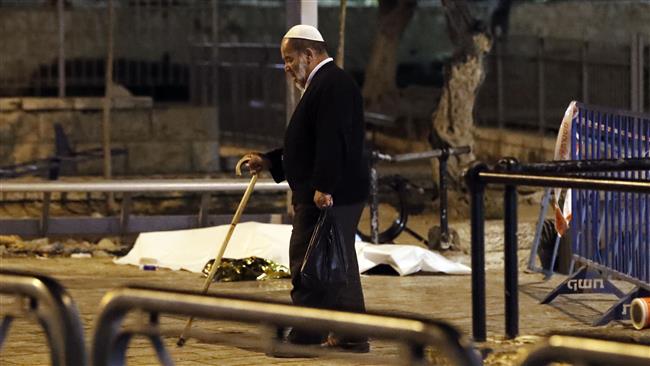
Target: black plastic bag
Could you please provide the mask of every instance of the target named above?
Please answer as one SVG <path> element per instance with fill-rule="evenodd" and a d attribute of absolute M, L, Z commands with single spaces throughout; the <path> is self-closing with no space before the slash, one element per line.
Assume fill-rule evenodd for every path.
<path fill-rule="evenodd" d="M 341 286 L 346 284 L 347 280 L 348 263 L 344 246 L 343 237 L 335 222 L 333 215 L 330 209 L 324 209 L 321 212 L 317 223 L 309 243 L 301 268 L 301 283 L 304 287 L 319 290 L 325 290 L 335 287 Z"/>

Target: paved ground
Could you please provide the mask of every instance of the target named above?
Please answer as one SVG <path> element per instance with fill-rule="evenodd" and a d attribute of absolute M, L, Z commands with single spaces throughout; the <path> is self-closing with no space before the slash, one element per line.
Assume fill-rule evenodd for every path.
<path fill-rule="evenodd" d="M 477 345 L 487 356 L 485 363 L 491 365 L 514 365 L 524 349 L 537 342 L 546 334 L 564 332 L 630 339 L 650 344 L 650 331 L 642 332 L 634 331 L 629 323 L 613 323 L 604 327 L 594 328 L 589 324 L 601 313 L 614 303 L 614 296 L 583 295 L 578 297 L 560 297 L 551 305 L 540 305 L 539 300 L 563 278 L 557 276 L 545 283 L 539 274 L 529 274 L 524 271 L 539 205 L 529 203 L 523 207 L 519 217 L 520 303 L 520 337 L 514 340 L 504 340 L 503 274 L 502 270 L 503 224 L 500 220 L 486 222 L 487 305 L 488 341 Z M 56 277 L 67 288 L 79 307 L 85 330 L 85 339 L 89 350 L 98 306 L 103 295 L 112 289 L 128 283 L 138 283 L 179 289 L 200 290 L 204 279 L 195 273 L 162 270 L 156 271 L 142 271 L 135 267 L 114 265 L 109 258 L 76 259 L 66 258 L 39 259 L 32 257 L 10 258 L 0 256 L 0 267 L 38 271 Z M 345 360 L 317 359 L 276 359 L 267 357 L 253 345 L 261 339 L 265 339 L 257 328 L 234 323 L 196 320 L 194 328 L 205 336 L 220 334 L 231 340 L 238 339 L 249 340 L 249 345 L 235 347 L 211 340 L 199 341 L 191 338 L 183 348 L 176 348 L 177 335 L 187 319 L 177 317 L 162 316 L 160 325 L 170 336 L 165 338 L 165 345 L 178 365 L 256 365 L 267 364 L 324 365 L 337 364 L 362 365 L 385 364 L 401 355 L 398 346 L 387 341 L 373 340 L 370 358 L 349 358 Z M 371 275 L 362 277 L 368 310 L 410 313 L 445 320 L 469 336 L 471 332 L 471 289 L 470 276 L 418 275 L 404 277 Z M 14 322 L 0 353 L 0 365 L 49 365 L 48 350 L 43 332 L 35 322 L 19 318 Z M 265 282 L 218 283 L 211 286 L 211 293 L 253 294 L 264 298 L 289 302 L 289 280 L 273 280 Z M 129 365 L 148 365 L 157 364 L 154 352 L 146 340 L 135 338 L 127 354 Z M 437 224 L 438 218 L 429 212 L 409 219 L 409 226 L 424 236 L 431 225 Z M 451 223 L 459 233 L 464 251 L 469 249 L 469 224 L 466 220 Z M 455 252 L 451 257 L 469 265 L 469 258 L 465 253 Z M 414 239 L 403 233 L 396 241 L 400 243 L 414 243 Z M 11 299 L 0 295 L 0 315 Z M 466 207 L 455 200 L 451 200 L 450 209 Z"/>
<path fill-rule="evenodd" d="M 559 298 L 551 306 L 538 304 L 538 300 L 562 278 L 556 278 L 544 284 L 538 274 L 520 273 L 520 326 L 522 337 L 514 341 L 504 341 L 503 298 L 503 272 L 490 269 L 487 276 L 487 318 L 489 334 L 488 342 L 477 346 L 493 350 L 486 360 L 487 364 L 512 365 L 520 347 L 539 340 L 535 337 L 558 331 L 595 333 L 632 338 L 650 343 L 649 332 L 635 332 L 628 323 L 613 323 L 606 327 L 594 328 L 589 325 L 596 315 L 614 302 L 612 297 L 585 295 L 579 299 Z M 203 280 L 197 273 L 165 271 L 142 271 L 135 267 L 114 265 L 109 258 L 85 259 L 58 258 L 40 259 L 33 258 L 0 258 L 1 267 L 38 271 L 56 277 L 67 288 L 79 307 L 84 324 L 86 343 L 90 344 L 95 315 L 101 298 L 110 289 L 129 283 L 138 283 L 176 288 L 200 290 Z M 466 334 L 471 333 L 471 293 L 469 276 L 419 275 L 404 277 L 372 275 L 362 277 L 367 305 L 370 310 L 413 313 L 446 320 Z M 372 359 L 352 358 L 347 360 L 315 359 L 272 359 L 250 346 L 231 347 L 220 343 L 191 340 L 182 348 L 175 347 L 176 337 L 166 337 L 165 344 L 178 365 L 212 365 L 308 364 L 313 365 L 342 364 L 382 364 L 400 355 L 397 346 L 385 341 L 373 341 Z M 48 350 L 43 333 L 35 323 L 20 318 L 13 325 L 0 354 L 0 365 L 48 365 Z M 288 280 L 273 280 L 264 282 L 217 283 L 209 290 L 214 293 L 238 293 L 253 294 L 269 299 L 288 301 L 290 284 Z M 197 320 L 194 328 L 207 334 L 221 333 L 232 339 L 258 334 L 256 328 L 221 322 Z M 147 365 L 156 364 L 155 356 L 147 341 L 135 338 L 127 355 L 129 365 Z M 186 320 L 178 317 L 161 317 L 162 328 L 180 328 Z M 8 299 L 3 297 L 0 306 L 8 304 Z"/>

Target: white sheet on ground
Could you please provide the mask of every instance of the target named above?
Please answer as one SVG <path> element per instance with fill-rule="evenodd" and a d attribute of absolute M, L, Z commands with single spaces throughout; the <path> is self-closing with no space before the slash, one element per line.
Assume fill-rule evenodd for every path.
<path fill-rule="evenodd" d="M 113 260 L 118 264 L 139 265 L 141 258 L 155 259 L 159 267 L 175 270 L 182 269 L 199 273 L 208 261 L 216 256 L 231 225 L 222 225 L 213 227 L 184 230 L 142 233 L 138 237 L 133 248 L 126 256 Z M 454 274 L 470 274 L 470 268 L 460 263 L 450 261 L 441 255 L 420 247 L 409 245 L 377 245 L 361 242 L 355 242 L 360 272 L 364 272 L 380 264 L 388 264 L 401 275 L 407 275 L 418 271 L 439 272 Z M 246 222 L 237 225 L 224 254 L 225 258 L 243 258 L 253 256 L 264 258 L 289 267 L 289 240 L 291 233 L 291 225 L 268 224 L 253 222 Z"/>

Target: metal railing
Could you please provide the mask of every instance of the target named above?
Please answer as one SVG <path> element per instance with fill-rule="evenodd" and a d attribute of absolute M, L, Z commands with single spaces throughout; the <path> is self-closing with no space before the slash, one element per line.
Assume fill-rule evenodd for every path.
<path fill-rule="evenodd" d="M 650 294 L 650 282 L 646 274 L 650 271 L 650 240 L 646 234 L 649 217 L 647 207 L 635 212 L 640 216 L 634 221 L 635 225 L 622 225 L 607 229 L 601 229 L 606 225 L 610 225 L 614 220 L 604 220 L 598 210 L 575 208 L 573 212 L 583 210 L 580 214 L 574 213 L 571 228 L 572 239 L 576 234 L 583 236 L 593 235 L 601 237 L 604 232 L 610 232 L 610 237 L 600 240 L 592 241 L 589 250 L 584 248 L 584 240 L 571 239 L 574 253 L 571 268 L 577 262 L 580 267 L 543 299 L 541 303 L 550 303 L 556 296 L 564 294 L 595 293 L 613 294 L 620 298 L 618 302 L 599 319 L 593 325 L 602 325 L 613 319 L 628 319 L 627 307 L 632 298 Z M 650 171 L 650 158 L 630 158 L 625 159 L 576 160 L 517 165 L 511 168 L 520 173 L 563 174 L 563 173 L 596 175 L 618 179 L 624 177 L 617 173 L 625 172 L 629 176 L 634 176 L 641 182 L 647 181 L 642 173 Z M 542 225 L 538 225 L 530 255 L 528 268 L 543 271 L 548 278 L 552 274 L 559 243 L 559 236 L 556 238 L 549 269 L 538 269 L 534 265 Z M 626 295 L 611 282 L 610 278 L 623 280 L 637 287 Z M 625 236 L 624 230 L 635 231 L 634 240 L 623 243 L 611 242 L 608 238 Z M 542 204 L 542 209 L 538 223 L 542 223 L 549 200 L 549 189 L 547 188 Z M 608 266 L 610 261 L 601 259 L 609 256 L 613 251 L 618 258 L 618 266 Z M 634 194 L 633 200 L 647 206 L 648 195 Z M 586 215 L 593 216 L 588 225 L 575 218 Z M 610 204 L 612 193 L 604 193 L 609 199 L 604 205 Z M 602 196 L 596 191 L 592 191 L 596 197 Z M 630 213 L 623 215 L 629 217 Z"/>
<path fill-rule="evenodd" d="M 204 295 L 193 293 L 146 287 L 128 287 L 111 291 L 102 299 L 92 345 L 92 358 L 94 366 L 122 365 L 130 337 L 137 334 L 145 335 L 151 339 L 159 359 L 164 364 L 170 364 L 170 358 L 160 338 L 159 315 L 164 314 L 189 316 L 201 318 L 253 323 L 272 328 L 291 326 L 318 332 L 335 332 L 339 334 L 366 336 L 370 335 L 374 338 L 392 340 L 406 344 L 410 351 L 410 357 L 407 361 L 412 364 L 421 364 L 425 361 L 424 346 L 437 346 L 455 365 L 481 365 L 480 358 L 473 348 L 471 342 L 451 326 L 441 321 L 412 319 L 400 317 L 356 313 L 310 308 L 231 297 Z M 126 315 L 135 309 L 149 315 L 149 324 L 140 327 L 120 331 L 120 327 Z M 266 343 L 266 347 L 274 347 L 279 340 L 270 338 Z M 223 340 L 230 343 L 236 343 L 236 339 L 230 336 Z"/>
<path fill-rule="evenodd" d="M 650 171 L 650 159 L 644 158 L 629 158 L 627 159 L 609 159 L 556 161 L 539 163 L 521 164 L 514 167 L 518 172 L 546 174 L 560 174 L 569 173 L 574 174 L 597 173 L 609 175 L 613 172 Z M 537 226 L 531 249 L 528 266 L 528 269 L 544 273 L 548 277 L 552 276 L 561 237 L 557 236 L 554 245 L 553 252 L 548 269 L 540 268 L 535 265 L 536 258 L 541 239 L 541 234 L 550 201 L 550 188 L 546 188 L 542 198 L 540 214 L 538 220 Z"/>
<path fill-rule="evenodd" d="M 483 342 L 486 338 L 485 268 L 484 192 L 487 184 L 505 184 L 504 201 L 504 231 L 505 321 L 506 336 L 513 338 L 519 333 L 518 314 L 518 272 L 517 249 L 517 192 L 516 187 L 520 185 L 546 187 L 579 188 L 586 189 L 650 194 L 650 182 L 602 178 L 594 178 L 559 175 L 545 175 L 517 171 L 517 160 L 509 158 L 501 160 L 498 169 L 489 169 L 484 163 L 475 162 L 466 173 L 465 178 L 471 194 L 471 246 L 472 268 L 472 321 L 474 339 Z"/>
<path fill-rule="evenodd" d="M 618 304 L 605 313 L 594 325 L 603 325 L 611 320 L 628 318 L 626 307 L 633 297 L 646 294 L 650 288 L 650 194 L 600 192 L 593 190 L 572 190 L 566 193 L 571 205 L 570 234 L 573 256 L 569 278 L 548 294 L 542 303 L 548 303 L 561 294 L 593 293 L 600 292 L 613 294 L 620 298 Z M 589 171 L 593 174 L 612 179 L 632 179 L 650 182 L 650 115 L 584 104 L 576 103 L 572 113 L 570 133 L 570 155 L 575 164 L 564 162 L 564 171 L 578 173 Z M 605 274 L 634 284 L 638 287 L 626 295 L 608 281 Z M 539 244 L 539 235 L 549 198 L 548 189 L 543 199 L 534 247 Z M 549 270 L 554 269 L 554 261 L 560 240 L 557 236 Z M 580 264 L 579 271 L 573 272 L 574 263 Z M 524 169 L 529 171 L 535 166 L 528 166 Z M 545 165 L 552 166 L 558 164 L 554 162 Z"/>
<path fill-rule="evenodd" d="M 625 343 L 596 339 L 554 335 L 550 337 L 544 344 L 539 346 L 528 355 L 520 366 L 543 366 L 558 363 L 568 363 L 578 365 L 611 365 L 644 366 L 650 364 L 650 346 L 638 344 Z"/>
<path fill-rule="evenodd" d="M 246 180 L 114 180 L 110 181 L 74 182 L 36 182 L 32 183 L 4 182 L 0 185 L 0 193 L 21 192 L 43 193 L 43 202 L 40 219 L 0 219 L 0 235 L 12 234 L 30 236 L 52 234 L 115 234 L 136 233 L 148 231 L 180 229 L 229 223 L 231 215 L 209 215 L 209 207 L 212 194 L 216 192 L 225 193 L 244 192 L 249 184 Z M 77 192 L 122 193 L 120 217 L 50 217 L 50 206 L 52 194 L 56 192 Z M 132 196 L 136 193 L 151 193 L 154 192 L 192 192 L 202 194 L 198 215 L 135 216 L 131 214 Z M 255 187 L 255 192 L 285 192 L 290 189 L 286 182 L 278 184 L 269 180 L 260 180 Z M 270 221 L 270 215 L 244 215 L 241 221 Z"/>
<path fill-rule="evenodd" d="M 593 261 L 621 274 L 626 274 L 650 285 L 650 195 L 624 194 L 617 193 L 601 195 L 594 191 L 578 190 L 571 193 L 571 204 L 573 216 L 571 223 L 571 234 L 575 254 L 585 260 Z M 604 158 L 613 159 L 621 159 L 636 158 L 650 161 L 650 114 L 642 114 L 625 111 L 610 110 L 606 108 L 577 103 L 577 113 L 572 120 L 571 149 L 571 159 L 579 161 Z M 650 181 L 650 166 L 645 169 L 620 171 L 607 175 L 611 178 L 632 179 Z M 605 247 L 601 249 L 602 241 Z"/>
<path fill-rule="evenodd" d="M 83 334 L 83 329 L 77 308 L 72 299 L 62 286 L 55 280 L 47 276 L 21 271 L 6 269 L 0 269 L 0 293 L 17 296 L 14 307 L 6 305 L 1 306 L 4 317 L 0 329 L 0 349 L 4 342 L 14 317 L 29 315 L 34 316 L 43 327 L 50 347 L 51 364 L 57 366 L 83 366 L 87 364 Z M 29 301 L 22 301 L 25 297 Z"/>

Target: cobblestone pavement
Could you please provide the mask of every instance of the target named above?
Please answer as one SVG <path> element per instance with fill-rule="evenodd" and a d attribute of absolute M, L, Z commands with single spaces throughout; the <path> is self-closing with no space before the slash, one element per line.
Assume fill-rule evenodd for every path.
<path fill-rule="evenodd" d="M 585 295 L 571 298 L 560 297 L 550 305 L 540 305 L 538 300 L 562 279 L 557 276 L 548 282 L 542 282 L 539 274 L 520 273 L 520 332 L 523 336 L 513 341 L 504 340 L 503 271 L 491 270 L 487 274 L 487 309 L 488 341 L 477 346 L 491 350 L 485 364 L 504 365 L 514 364 L 522 346 L 536 342 L 540 336 L 559 331 L 577 333 L 600 334 L 650 343 L 650 332 L 637 332 L 626 322 L 595 328 L 589 325 L 599 313 L 607 309 L 614 301 L 613 296 Z M 0 258 L 1 267 L 36 271 L 56 277 L 67 288 L 79 307 L 84 326 L 86 343 L 89 349 L 96 314 L 100 300 L 106 292 L 121 285 L 137 283 L 180 289 L 200 290 L 204 279 L 197 274 L 181 271 L 141 271 L 137 267 L 116 265 L 108 258 L 77 259 L 67 258 L 37 259 L 38 258 Z M 471 333 L 471 291 L 470 276 L 427 275 L 420 274 L 406 277 L 380 275 L 362 276 L 368 310 L 410 313 L 442 319 L 453 324 L 466 334 Z M 294 364 L 319 365 L 338 364 L 359 365 L 384 364 L 400 356 L 398 345 L 385 341 L 373 340 L 370 358 L 356 356 L 342 360 L 322 359 L 277 359 L 268 357 L 252 345 L 235 347 L 220 343 L 190 339 L 183 348 L 176 347 L 177 336 L 164 337 L 165 345 L 178 365 L 277 365 Z M 0 354 L 0 365 L 49 365 L 48 348 L 43 333 L 35 322 L 18 318 L 13 324 Z M 271 280 L 262 282 L 217 283 L 211 286 L 210 293 L 239 294 L 254 294 L 263 298 L 289 302 L 290 280 Z M 257 327 L 197 319 L 193 328 L 205 334 L 225 334 L 227 338 L 260 339 Z M 157 364 L 154 353 L 147 340 L 136 338 L 132 342 L 127 355 L 129 365 L 148 365 Z M 161 328 L 181 328 L 187 320 L 179 317 L 161 316 Z M 0 306 L 7 304 L 8 298 L 3 297 Z"/>

